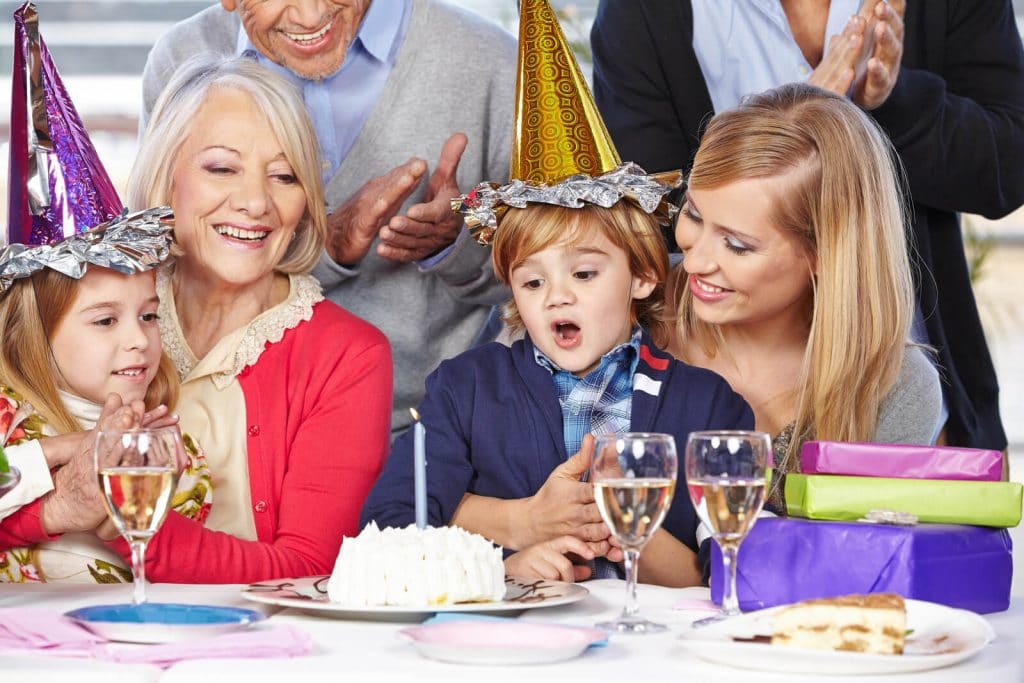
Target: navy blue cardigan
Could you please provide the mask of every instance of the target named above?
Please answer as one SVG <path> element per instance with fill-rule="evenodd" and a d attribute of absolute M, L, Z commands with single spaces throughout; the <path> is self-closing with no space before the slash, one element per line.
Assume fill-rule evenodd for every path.
<path fill-rule="evenodd" d="M 528 338 L 507 347 L 495 342 L 477 347 L 441 364 L 426 380 L 426 395 L 419 409 L 426 433 L 428 524 L 441 525 L 449 523 L 465 492 L 511 500 L 535 495 L 552 471 L 567 459 L 558 394 L 549 372 L 536 363 L 532 344 Z M 697 519 L 685 486 L 682 462 L 684 445 L 689 431 L 705 429 L 753 429 L 754 417 L 747 403 L 716 373 L 684 364 L 656 348 L 645 331 L 633 385 L 631 431 L 671 433 L 676 439 L 681 469 L 673 503 L 662 526 L 696 552 Z M 374 519 L 379 526 L 404 526 L 414 522 L 413 434 L 411 429 L 395 441 L 389 457 L 362 510 L 360 526 Z"/>

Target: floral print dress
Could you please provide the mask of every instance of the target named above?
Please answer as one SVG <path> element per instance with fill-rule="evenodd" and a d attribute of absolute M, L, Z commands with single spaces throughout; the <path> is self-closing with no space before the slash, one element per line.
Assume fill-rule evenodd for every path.
<path fill-rule="evenodd" d="M 97 583 L 126 583 L 132 580 L 132 573 L 122 558 L 91 532 L 64 534 L 58 540 L 0 550 L 0 582 L 57 581 Z M 211 509 L 213 495 L 212 481 L 204 452 L 190 435 L 182 434 L 187 460 L 172 500 L 172 510 L 202 523 Z M 0 436 L 5 447 L 18 445 L 28 441 L 56 435 L 56 430 L 10 387 L 0 385 Z"/>

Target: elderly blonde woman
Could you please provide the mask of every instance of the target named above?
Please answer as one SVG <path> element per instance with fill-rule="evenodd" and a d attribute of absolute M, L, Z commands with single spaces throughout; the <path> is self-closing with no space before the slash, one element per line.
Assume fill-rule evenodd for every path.
<path fill-rule="evenodd" d="M 914 299 L 903 210 L 891 145 L 875 123 L 848 100 L 807 85 L 795 84 L 768 91 L 716 116 L 710 121 L 695 158 L 674 235 L 686 256 L 670 278 L 669 304 L 677 310 L 670 350 L 685 360 L 721 373 L 752 407 L 757 428 L 773 434 L 777 472 L 796 471 L 800 446 L 807 438 L 898 443 L 932 443 L 940 428 L 941 393 L 937 371 L 922 350 L 909 341 Z M 782 477 L 775 477 L 771 498 L 774 507 L 782 508 Z"/>
<path fill-rule="evenodd" d="M 324 299 L 318 283 L 308 274 L 324 247 L 325 217 L 316 138 L 298 95 L 287 82 L 247 59 L 200 59 L 181 66 L 160 96 L 141 143 L 129 187 L 130 205 L 170 204 L 176 216 L 175 238 L 181 254 L 158 278 L 161 338 L 183 381 L 179 413 L 207 449 L 216 500 L 204 528 L 180 516 L 171 516 L 149 546 L 146 571 L 156 581 L 235 582 L 329 573 L 344 535 L 355 535 L 360 507 L 387 453 L 392 385 L 391 355 L 385 337 L 372 326 Z"/>

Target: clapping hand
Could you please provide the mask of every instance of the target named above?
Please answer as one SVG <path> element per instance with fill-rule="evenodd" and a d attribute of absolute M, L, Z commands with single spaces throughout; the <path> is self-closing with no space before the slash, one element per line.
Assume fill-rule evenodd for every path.
<path fill-rule="evenodd" d="M 377 253 L 383 258 L 398 262 L 409 262 L 425 258 L 454 242 L 462 225 L 461 218 L 451 210 L 450 199 L 460 194 L 456 179 L 458 165 L 467 144 L 466 135 L 457 132 L 444 143 L 436 168 L 428 180 L 424 202 L 413 205 L 404 216 L 398 214 L 402 205 L 417 188 L 427 171 L 427 163 L 415 157 L 385 174 L 370 180 L 354 195 L 328 216 L 327 251 L 335 262 L 345 265 L 354 265 L 366 256 L 378 235 Z"/>
<path fill-rule="evenodd" d="M 417 157 L 410 160 L 385 174 L 369 180 L 351 197 L 327 217 L 327 234 L 326 248 L 333 261 L 343 265 L 355 265 L 366 256 L 379 232 L 397 213 L 404 202 L 418 185 L 427 168 L 426 163 Z"/>
<path fill-rule="evenodd" d="M 867 60 L 864 76 L 855 81 L 851 98 L 857 105 L 866 110 L 875 109 L 886 101 L 895 85 L 898 78 L 903 49 L 905 0 L 891 0 L 887 2 L 877 2 L 873 9 L 873 21 L 868 24 L 868 31 L 872 31 L 871 42 L 873 47 Z M 865 6 L 870 6 L 870 2 L 865 2 Z"/>
<path fill-rule="evenodd" d="M 884 103 L 891 93 L 898 77 L 903 48 L 905 0 L 878 1 L 866 0 L 857 14 L 851 17 L 841 33 L 829 39 L 829 47 L 821 62 L 808 79 L 809 83 L 844 96 L 848 94 L 857 105 L 866 110 L 874 109 Z"/>
<path fill-rule="evenodd" d="M 468 142 L 467 137 L 461 133 L 455 133 L 444 143 L 436 168 L 428 180 L 424 202 L 411 206 L 405 216 L 394 216 L 380 232 L 381 242 L 378 246 L 378 254 L 387 259 L 399 262 L 409 262 L 422 259 L 446 247 L 455 241 L 462 226 L 462 218 L 451 209 L 451 198 L 461 195 L 456 176 L 459 162 Z"/>

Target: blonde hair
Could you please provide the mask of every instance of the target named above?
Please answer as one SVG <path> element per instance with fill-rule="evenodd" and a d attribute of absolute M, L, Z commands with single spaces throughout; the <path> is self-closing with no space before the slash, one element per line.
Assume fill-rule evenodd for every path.
<path fill-rule="evenodd" d="M 805 84 L 790 84 L 752 97 L 711 119 L 697 152 L 689 178 L 689 188 L 715 188 L 744 179 L 778 178 L 775 227 L 796 236 L 814 262 L 813 300 L 803 365 L 798 382 L 794 431 L 785 462 L 776 466 L 793 470 L 802 442 L 809 438 L 849 441 L 872 440 L 880 404 L 898 377 L 912 319 L 914 300 L 900 168 L 890 142 L 874 122 L 846 99 Z M 681 263 L 673 273 L 669 296 L 673 304 L 677 349 L 696 342 L 711 356 L 722 343 L 718 330 L 696 318 Z"/>
<path fill-rule="evenodd" d="M 42 269 L 30 277 L 15 281 L 0 300 L 0 329 L 5 330 L 0 345 L 0 380 L 24 399 L 60 434 L 82 431 L 81 425 L 68 411 L 60 397 L 55 377 L 59 372 L 51 351 L 52 336 L 77 297 L 80 281 L 49 269 Z M 161 404 L 173 410 L 178 396 L 179 380 L 172 361 L 162 352 L 159 368 L 145 395 L 146 409 L 150 410 Z"/>
<path fill-rule="evenodd" d="M 664 321 L 664 285 L 668 272 L 668 254 L 656 216 L 648 214 L 628 200 L 622 200 L 610 208 L 589 205 L 576 209 L 544 204 L 530 204 L 523 209 L 509 208 L 494 235 L 492 257 L 495 273 L 502 282 L 510 283 L 512 271 L 532 255 L 553 245 L 566 241 L 571 245 L 578 243 L 597 230 L 627 255 L 631 275 L 656 282 L 653 292 L 644 299 L 633 299 L 631 309 L 632 320 L 648 329 L 657 344 L 664 344 L 670 331 Z M 506 304 L 504 320 L 514 332 L 521 329 L 523 324 L 514 300 Z"/>
<path fill-rule="evenodd" d="M 309 273 L 320 257 L 326 238 L 326 218 L 319 149 L 316 135 L 299 94 L 293 86 L 282 77 L 246 57 L 219 58 L 202 55 L 186 62 L 178 68 L 156 102 L 130 175 L 127 192 L 128 206 L 145 207 L 171 203 L 173 170 L 181 147 L 190 132 L 195 116 L 213 89 L 234 88 L 248 94 L 266 117 L 307 199 L 306 211 L 282 260 L 274 270 L 287 274 Z"/>

